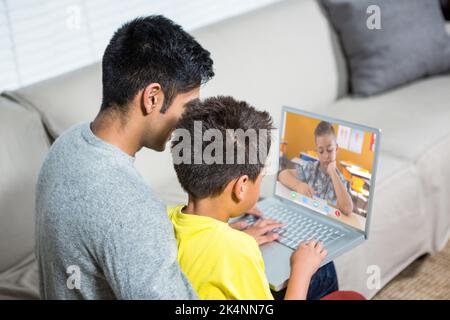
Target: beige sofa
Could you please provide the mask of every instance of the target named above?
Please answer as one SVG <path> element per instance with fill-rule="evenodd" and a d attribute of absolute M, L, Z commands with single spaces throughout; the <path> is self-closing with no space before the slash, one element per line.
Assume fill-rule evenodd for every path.
<path fill-rule="evenodd" d="M 379 266 L 381 273 L 381 287 L 420 255 L 437 251 L 443 247 L 450 235 L 450 127 L 450 75 L 424 79 L 371 98 L 355 99 L 348 96 L 348 76 L 344 57 L 337 38 L 316 0 L 298 0 L 281 2 L 192 32 L 199 41 L 212 52 L 215 63 L 216 77 L 203 88 L 202 95 L 229 94 L 248 101 L 259 108 L 269 110 L 278 124 L 282 104 L 297 107 L 381 128 L 383 135 L 370 238 L 367 242 L 335 260 L 341 289 L 357 290 L 370 299 L 379 289 L 367 286 L 371 265 Z M 73 124 L 93 119 L 99 108 L 101 96 L 101 67 L 97 64 L 18 90 L 2 93 L 0 104 L 0 298 L 38 298 L 36 264 L 33 256 L 34 232 L 34 186 L 39 168 L 52 141 Z M 143 149 L 137 156 L 136 165 L 148 182 L 167 203 L 185 202 L 186 197 L 177 182 L 169 152 L 157 153 Z M 263 195 L 269 195 L 272 191 L 274 176 L 269 176 L 264 180 Z"/>

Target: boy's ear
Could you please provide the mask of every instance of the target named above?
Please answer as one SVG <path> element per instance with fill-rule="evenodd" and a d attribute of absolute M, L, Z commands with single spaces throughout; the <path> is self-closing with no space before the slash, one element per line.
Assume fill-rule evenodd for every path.
<path fill-rule="evenodd" d="M 148 115 L 157 111 L 161 109 L 164 96 L 160 84 L 156 83 L 152 83 L 145 87 L 142 93 L 142 98 L 141 102 L 142 112 L 144 112 L 144 115 Z"/>
<path fill-rule="evenodd" d="M 239 202 L 243 200 L 244 200 L 245 194 L 249 180 L 249 177 L 246 175 L 245 175 L 238 177 L 234 184 L 233 189 L 233 195 L 237 200 Z"/>

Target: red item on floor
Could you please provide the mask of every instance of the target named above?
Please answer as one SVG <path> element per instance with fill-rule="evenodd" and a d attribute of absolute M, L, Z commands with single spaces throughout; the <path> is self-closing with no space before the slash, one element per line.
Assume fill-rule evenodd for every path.
<path fill-rule="evenodd" d="M 367 300 L 365 297 L 358 293 L 353 291 L 336 291 L 332 293 L 331 293 L 320 299 L 321 300 Z"/>

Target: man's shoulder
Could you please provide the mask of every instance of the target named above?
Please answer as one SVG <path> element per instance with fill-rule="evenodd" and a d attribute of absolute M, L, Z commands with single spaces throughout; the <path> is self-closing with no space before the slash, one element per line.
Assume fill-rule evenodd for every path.
<path fill-rule="evenodd" d="M 72 127 L 57 139 L 39 174 L 38 184 L 36 192 L 39 208 L 45 211 L 51 206 L 59 216 L 69 215 L 82 220 L 89 220 L 102 225 L 108 225 L 110 221 L 121 221 L 132 218 L 140 213 L 144 219 L 149 214 L 153 220 L 161 216 L 167 219 L 165 212 L 165 206 L 156 194 L 135 169 L 130 158 L 117 156 L 113 151 L 102 149 L 98 150 L 83 139 L 83 130 L 88 130 L 89 123 L 81 123 Z M 74 211 L 79 214 L 74 216 Z"/>
<path fill-rule="evenodd" d="M 88 126 L 90 124 L 87 122 L 81 122 L 71 126 L 55 139 L 55 140 L 52 144 L 50 150 L 50 152 L 55 152 L 59 151 L 61 147 L 68 146 L 68 147 L 73 146 L 74 141 L 83 139 L 81 133 L 84 127 Z"/>
<path fill-rule="evenodd" d="M 81 159 L 81 154 L 83 151 L 80 146 L 82 139 L 81 133 L 83 126 L 88 125 L 85 123 L 80 123 L 73 126 L 67 130 L 57 138 L 52 144 L 42 166 L 41 170 L 41 174 L 49 175 L 65 167 L 69 164 L 71 160 L 77 160 Z"/>

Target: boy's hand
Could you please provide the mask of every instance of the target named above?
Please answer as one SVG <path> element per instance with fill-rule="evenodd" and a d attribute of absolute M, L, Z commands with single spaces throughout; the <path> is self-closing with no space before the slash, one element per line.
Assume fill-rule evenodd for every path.
<path fill-rule="evenodd" d="M 270 232 L 274 229 L 279 228 L 285 226 L 285 224 L 280 223 L 274 220 L 268 219 L 260 219 L 253 224 L 253 225 L 242 231 L 253 237 L 257 242 L 259 246 L 265 243 L 271 242 L 279 238 L 279 234 Z"/>
<path fill-rule="evenodd" d="M 332 161 L 328 164 L 327 169 L 328 176 L 329 175 L 333 175 L 331 174 L 336 173 L 336 161 Z"/>
<path fill-rule="evenodd" d="M 291 272 L 297 272 L 307 277 L 311 278 L 318 268 L 319 268 L 320 264 L 326 256 L 327 252 L 322 243 L 315 240 L 310 241 L 305 243 L 301 243 L 295 252 L 291 255 Z"/>
<path fill-rule="evenodd" d="M 263 216 L 263 213 L 255 206 L 253 207 L 246 212 L 246 213 L 254 216 L 260 218 Z"/>
<path fill-rule="evenodd" d="M 307 184 L 302 182 L 303 183 L 299 183 L 297 187 L 293 190 L 300 194 L 305 195 L 311 198 L 313 197 L 314 193 L 314 191 L 312 187 Z"/>
<path fill-rule="evenodd" d="M 291 255 L 291 272 L 289 281 L 285 296 L 285 300 L 294 299 L 306 299 L 309 285 L 312 277 L 319 267 L 325 257 L 327 252 L 324 248 L 322 243 L 312 240 L 309 242 L 300 244 L 297 250 Z"/>
<path fill-rule="evenodd" d="M 248 223 L 246 221 L 242 220 L 241 221 L 237 221 L 232 223 L 229 223 L 229 226 L 235 229 L 242 231 L 248 227 Z M 255 206 L 254 206 L 245 213 L 248 214 L 255 216 L 257 218 L 261 218 L 263 215 L 263 213 Z"/>

